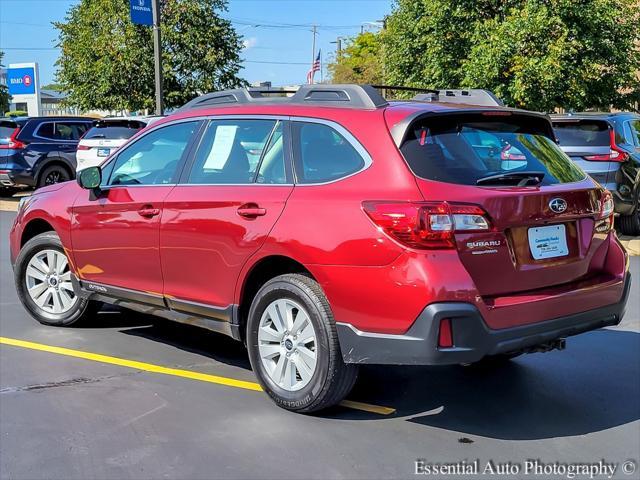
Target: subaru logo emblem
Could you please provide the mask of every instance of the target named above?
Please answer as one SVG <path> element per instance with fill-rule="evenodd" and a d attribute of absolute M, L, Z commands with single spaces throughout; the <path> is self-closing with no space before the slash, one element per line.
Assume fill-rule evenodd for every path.
<path fill-rule="evenodd" d="M 562 213 L 566 211 L 567 209 L 567 203 L 564 199 L 560 198 L 553 198 L 549 203 L 549 207 L 553 212 L 558 213 Z"/>

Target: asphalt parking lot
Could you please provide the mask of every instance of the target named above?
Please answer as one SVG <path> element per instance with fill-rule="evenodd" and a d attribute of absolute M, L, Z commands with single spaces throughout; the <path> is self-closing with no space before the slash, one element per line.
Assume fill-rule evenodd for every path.
<path fill-rule="evenodd" d="M 289 413 L 274 406 L 263 393 L 250 388 L 255 380 L 242 345 L 220 335 L 116 309 L 101 311 L 90 328 L 44 328 L 25 313 L 15 293 L 6 237 L 15 213 L 0 212 L 0 387 L 0 478 L 23 479 L 50 478 L 78 479 L 171 478 L 406 478 L 414 476 L 416 458 L 439 463 L 480 460 L 481 469 L 487 461 L 520 463 L 533 458 L 545 463 L 606 461 L 619 464 L 613 478 L 640 478 L 638 470 L 626 476 L 620 467 L 624 461 L 640 461 L 640 298 L 637 287 L 640 276 L 640 256 L 630 258 L 634 281 L 627 315 L 620 326 L 569 338 L 566 351 L 524 356 L 499 369 L 487 370 L 460 366 L 425 368 L 364 368 L 350 400 L 357 402 L 311 417 Z M 108 363 L 73 351 L 100 354 L 117 359 Z M 174 368 L 154 373 L 147 365 Z M 47 351 L 52 346 L 70 350 Z M 533 478 L 520 473 L 511 477 Z"/>

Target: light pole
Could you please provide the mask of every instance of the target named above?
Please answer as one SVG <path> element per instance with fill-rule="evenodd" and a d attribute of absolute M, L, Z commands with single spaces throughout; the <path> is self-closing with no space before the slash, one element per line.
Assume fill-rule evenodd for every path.
<path fill-rule="evenodd" d="M 161 19 L 160 4 L 160 0 L 152 0 L 153 4 L 153 36 L 154 52 L 155 74 L 155 107 L 156 115 L 163 115 L 163 97 L 162 74 L 162 61 L 161 38 L 160 25 Z"/>

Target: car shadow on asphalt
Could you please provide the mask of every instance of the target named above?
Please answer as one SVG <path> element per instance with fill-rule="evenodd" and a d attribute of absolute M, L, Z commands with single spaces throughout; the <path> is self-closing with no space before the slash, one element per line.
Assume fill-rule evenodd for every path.
<path fill-rule="evenodd" d="M 251 370 L 250 364 L 246 350 L 242 344 L 225 335 L 194 326 L 174 322 L 156 317 L 136 313 L 134 314 L 147 321 L 144 326 L 124 329 L 122 333 L 166 344 L 178 349 L 210 358 L 214 361 L 241 368 Z"/>
<path fill-rule="evenodd" d="M 495 368 L 483 368 L 471 366 L 429 367 L 365 367 L 351 397 L 383 405 L 393 405 L 397 410 L 397 415 L 419 425 L 441 428 L 466 434 L 508 440 L 529 440 L 580 435 L 601 431 L 640 419 L 640 333 L 627 331 L 604 329 L 567 339 L 567 347 L 565 351 L 524 355 Z"/>
<path fill-rule="evenodd" d="M 640 333 L 620 330 L 603 329 L 567 339 L 567 350 L 525 355 L 504 363 L 485 368 L 474 366 L 412 367 L 404 366 L 362 366 L 359 379 L 348 399 L 396 408 L 393 417 L 339 407 L 328 410 L 315 415 L 338 420 L 379 420 L 401 418 L 414 424 L 445 429 L 465 435 L 508 440 L 530 440 L 587 434 L 608 429 L 640 419 Z M 124 329 L 122 333 L 141 337 L 206 357 L 218 362 L 245 369 L 251 369 L 246 350 L 241 343 L 218 333 L 139 314 L 143 325 Z"/>

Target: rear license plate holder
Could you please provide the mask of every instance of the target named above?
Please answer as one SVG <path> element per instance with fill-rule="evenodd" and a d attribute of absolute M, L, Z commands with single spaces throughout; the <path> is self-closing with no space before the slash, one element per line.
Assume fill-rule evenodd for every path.
<path fill-rule="evenodd" d="M 528 236 L 530 252 L 535 260 L 542 260 L 567 256 L 569 252 L 567 240 L 566 228 L 564 224 L 557 224 L 541 227 L 533 227 L 528 229 Z"/>
<path fill-rule="evenodd" d="M 109 156 L 110 152 L 110 149 L 108 148 L 98 148 L 97 152 L 97 156 L 101 157 L 105 157 Z"/>

